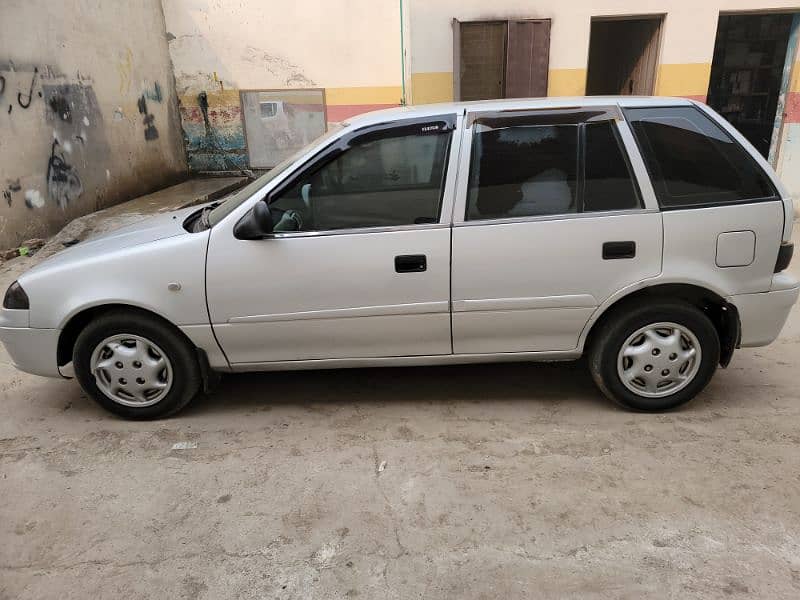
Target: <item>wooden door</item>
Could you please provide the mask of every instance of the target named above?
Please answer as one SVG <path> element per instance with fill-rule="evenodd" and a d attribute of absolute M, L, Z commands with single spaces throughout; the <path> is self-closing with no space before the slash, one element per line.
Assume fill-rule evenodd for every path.
<path fill-rule="evenodd" d="M 503 98 L 505 86 L 505 59 L 507 22 L 461 22 L 459 43 L 460 57 L 459 81 L 460 85 L 460 100 L 477 100 Z"/>
<path fill-rule="evenodd" d="M 550 20 L 526 20 L 524 21 L 509 21 L 506 63 L 505 98 L 542 97 L 547 95 L 550 37 Z"/>
<path fill-rule="evenodd" d="M 637 58 L 628 77 L 623 83 L 620 93 L 635 95 L 651 95 L 654 91 L 660 27 L 661 19 L 649 19 L 636 22 L 638 24 L 632 29 L 633 45 L 643 48 L 640 54 Z"/>

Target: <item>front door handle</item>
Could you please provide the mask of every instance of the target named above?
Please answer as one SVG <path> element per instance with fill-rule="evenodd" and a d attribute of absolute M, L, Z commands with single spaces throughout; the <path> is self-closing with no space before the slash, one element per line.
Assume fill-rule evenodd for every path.
<path fill-rule="evenodd" d="M 611 241 L 603 243 L 602 249 L 602 257 L 604 260 L 623 259 L 630 259 L 635 257 L 636 253 L 636 243 L 633 241 Z"/>
<path fill-rule="evenodd" d="M 402 255 L 396 256 L 394 260 L 395 266 L 395 271 L 398 273 L 403 273 L 422 272 L 427 270 L 427 262 L 426 255 L 420 254 L 416 254 L 414 255 Z"/>

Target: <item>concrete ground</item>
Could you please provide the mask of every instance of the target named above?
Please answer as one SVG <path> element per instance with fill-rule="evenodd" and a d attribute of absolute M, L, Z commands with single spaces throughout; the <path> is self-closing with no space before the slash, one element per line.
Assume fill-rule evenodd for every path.
<path fill-rule="evenodd" d="M 43 379 L 18 372 L 0 355 L 0 598 L 545 598 L 797 598 L 800 594 L 800 309 L 795 309 L 779 341 L 769 347 L 738 351 L 730 368 L 719 372 L 705 392 L 684 409 L 659 416 L 620 411 L 598 394 L 582 363 L 551 365 L 502 365 L 305 372 L 227 376 L 216 395 L 201 398 L 174 419 L 145 423 L 123 422 L 92 404 L 73 381 Z M 0 287 L 4 287 L 37 256 L 15 260 L 0 269 Z"/>

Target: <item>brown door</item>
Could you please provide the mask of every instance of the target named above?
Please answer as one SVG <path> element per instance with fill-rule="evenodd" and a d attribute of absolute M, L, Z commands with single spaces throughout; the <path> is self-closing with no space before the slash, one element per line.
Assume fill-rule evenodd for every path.
<path fill-rule="evenodd" d="M 623 83 L 621 93 L 637 95 L 651 95 L 654 91 L 658 49 L 658 44 L 661 21 L 660 19 L 640 20 L 633 36 L 633 45 L 641 47 L 642 51 L 635 62 L 629 75 Z"/>
<path fill-rule="evenodd" d="M 550 36 L 550 20 L 545 20 L 508 21 L 508 35 L 506 67 L 505 97 L 510 98 L 538 97 L 547 95 Z"/>
<path fill-rule="evenodd" d="M 503 98 L 505 79 L 506 22 L 461 22 L 459 46 L 460 54 L 460 68 L 459 79 L 461 100 L 477 100 Z"/>

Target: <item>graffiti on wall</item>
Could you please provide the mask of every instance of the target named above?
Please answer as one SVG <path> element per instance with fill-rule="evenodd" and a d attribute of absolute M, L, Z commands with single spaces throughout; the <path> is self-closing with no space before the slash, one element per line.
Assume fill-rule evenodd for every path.
<path fill-rule="evenodd" d="M 60 150 L 58 140 L 53 140 L 50 157 L 48 161 L 46 181 L 49 197 L 56 202 L 60 208 L 64 208 L 72 201 L 78 198 L 83 192 L 83 187 L 77 170 L 67 162 L 64 152 Z"/>
<path fill-rule="evenodd" d="M 0 66 L 0 101 L 3 107 L 8 101 L 7 118 L 13 122 L 22 119 L 25 127 L 33 127 L 31 120 L 43 119 L 49 126 L 49 140 L 43 140 L 32 146 L 40 148 L 45 144 L 48 151 L 42 158 L 41 167 L 30 174 L 8 178 L 2 193 L 6 204 L 11 208 L 18 193 L 22 194 L 25 206 L 30 209 L 41 209 L 49 204 L 63 209 L 83 194 L 84 188 L 77 165 L 84 167 L 95 167 L 98 160 L 110 155 L 110 151 L 105 134 L 100 106 L 94 91 L 92 79 L 78 72 L 69 77 L 50 65 L 19 65 L 9 62 Z M 11 112 L 20 109 L 27 112 Z"/>
<path fill-rule="evenodd" d="M 159 83 L 155 81 L 152 85 L 144 84 L 144 90 L 138 100 L 137 103 L 139 113 L 143 115 L 144 133 L 145 140 L 150 141 L 158 139 L 159 135 L 157 127 L 155 125 L 155 116 L 149 111 L 147 102 L 148 100 L 159 103 L 163 102 L 163 94 Z"/>
<path fill-rule="evenodd" d="M 52 95 L 48 101 L 48 104 L 52 112 L 64 121 L 71 122 L 71 108 L 65 96 L 59 93 L 57 93 Z"/>
<path fill-rule="evenodd" d="M 50 81 L 42 85 L 46 121 L 52 125 L 53 138 L 47 163 L 46 178 L 47 198 L 62 209 L 81 196 L 84 190 L 79 172 L 74 165 L 77 160 L 86 165 L 96 156 L 107 156 L 109 151 L 104 131 L 101 110 L 90 79 L 78 73 L 76 82 L 60 82 Z M 39 198 L 35 196 L 26 199 L 26 205 L 35 208 L 43 203 L 38 202 Z M 86 146 L 91 142 L 91 147 Z"/>
<path fill-rule="evenodd" d="M 129 47 L 125 47 L 124 51 L 120 52 L 121 58 L 116 64 L 119 78 L 119 92 L 120 96 L 127 94 L 129 92 L 132 79 L 133 63 L 133 54 Z"/>
<path fill-rule="evenodd" d="M 8 179 L 6 187 L 3 191 L 3 197 L 6 201 L 9 207 L 12 205 L 13 195 L 21 190 L 21 186 L 19 178 L 14 180 Z"/>
<path fill-rule="evenodd" d="M 226 90 L 187 95 L 182 98 L 180 109 L 189 166 L 192 171 L 220 171 L 246 169 L 248 163 L 238 95 L 236 90 Z"/>
<path fill-rule="evenodd" d="M 143 96 L 148 100 L 160 103 L 163 101 L 163 96 L 161 88 L 159 82 L 154 82 L 151 86 L 146 84 L 143 92 Z"/>
<path fill-rule="evenodd" d="M 86 205 L 90 193 L 96 202 L 88 206 L 93 209 L 101 205 L 111 178 L 108 161 L 112 154 L 106 133 L 106 123 L 96 94 L 93 78 L 80 71 L 66 74 L 49 64 L 18 64 L 0 61 L 0 118 L 9 121 L 1 125 L 25 146 L 25 162 L 10 161 L 15 167 L 0 163 L 0 208 L 15 210 L 23 206 L 31 210 L 65 210 L 81 198 L 81 207 Z M 165 102 L 164 92 L 159 82 L 151 80 L 143 83 L 126 98 L 136 103 L 138 109 L 126 110 L 130 115 L 126 117 L 122 106 L 114 107 L 107 126 L 125 121 L 139 127 L 139 117 L 144 127 L 144 137 L 148 142 L 160 138 L 156 120 L 161 112 L 152 110 Z M 8 172 L 22 167 L 26 172 Z M 27 135 L 23 143 L 21 135 Z"/>
<path fill-rule="evenodd" d="M 38 67 L 35 67 L 31 80 L 30 86 L 27 93 L 24 97 L 25 98 L 23 101 L 23 92 L 18 92 L 17 97 L 17 102 L 24 110 L 30 107 L 33 97 L 34 87 L 36 82 L 36 78 L 38 74 Z M 41 92 L 39 94 L 41 97 Z"/>
<path fill-rule="evenodd" d="M 155 119 L 154 115 L 148 111 L 147 100 L 144 94 L 139 99 L 137 103 L 139 113 L 143 115 L 143 123 L 145 128 L 144 133 L 145 140 L 151 141 L 157 139 L 159 135 L 154 123 Z"/>
<path fill-rule="evenodd" d="M 91 138 L 95 141 L 104 140 L 102 115 L 97 97 L 91 84 L 86 81 L 78 83 L 47 83 L 42 86 L 43 98 L 46 106 L 45 119 L 53 126 L 54 136 L 64 144 L 76 142 L 83 145 Z"/>
<path fill-rule="evenodd" d="M 32 103 L 39 73 L 38 67 L 34 66 L 29 76 L 29 81 L 17 91 L 16 100 L 16 104 L 23 109 L 28 109 Z M 0 75 L 0 98 L 4 95 L 8 78 L 4 75 Z M 14 108 L 15 104 L 12 97 L 8 103 L 7 113 L 10 114 Z M 15 71 L 13 63 L 9 63 L 10 69 L 13 73 Z M 41 98 L 42 94 L 40 90 L 37 95 Z M 47 74 L 51 73 L 48 67 Z"/>
<path fill-rule="evenodd" d="M 317 121 L 322 120 L 322 131 L 325 127 L 324 107 L 321 111 L 318 99 L 298 101 L 278 99 L 264 107 L 265 112 L 253 118 L 253 128 L 243 125 L 246 109 L 231 73 L 220 63 L 215 71 L 176 71 L 176 82 L 179 95 L 181 119 L 190 171 L 231 171 L 274 164 L 275 152 L 269 158 L 253 160 L 251 137 L 258 138 L 266 129 L 268 135 L 291 147 L 294 139 L 305 135 L 305 130 L 318 127 Z M 305 90 L 317 87 L 315 82 L 305 74 L 302 67 L 276 52 L 246 45 L 239 58 L 280 88 L 288 90 Z M 214 48 L 201 36 L 174 36 L 169 40 L 172 59 L 198 55 L 213 56 Z M 276 127 L 282 120 L 289 123 L 286 127 Z M 272 135 L 276 129 L 281 129 L 280 134 Z M 275 115 L 268 114 L 274 107 Z"/>

